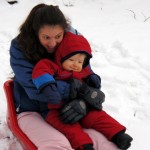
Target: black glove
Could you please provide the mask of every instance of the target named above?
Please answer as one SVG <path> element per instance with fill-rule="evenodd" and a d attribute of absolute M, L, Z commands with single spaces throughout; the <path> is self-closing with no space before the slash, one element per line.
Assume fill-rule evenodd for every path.
<path fill-rule="evenodd" d="M 70 93 L 69 97 L 71 100 L 79 98 L 78 95 L 78 94 L 80 91 L 82 87 L 83 84 L 84 83 L 79 80 L 74 78 L 70 80 Z"/>
<path fill-rule="evenodd" d="M 62 99 L 60 94 L 57 89 L 56 84 L 52 83 L 49 84 L 44 87 L 40 89 L 42 90 L 40 92 L 45 95 L 45 96 L 49 103 L 54 104 L 59 104 L 60 103 Z"/>
<path fill-rule="evenodd" d="M 88 86 L 86 86 L 88 85 L 84 83 L 82 86 L 82 88 L 81 88 L 79 93 L 79 97 L 85 100 L 88 104 L 94 108 L 99 109 L 97 110 L 102 110 L 102 104 L 105 100 L 105 94 L 101 91 L 99 89 Z"/>
<path fill-rule="evenodd" d="M 101 79 L 98 75 L 94 74 L 92 74 L 88 76 L 85 80 L 86 83 L 90 86 L 96 88 L 101 88 Z"/>
<path fill-rule="evenodd" d="M 61 108 L 60 113 L 60 118 L 64 123 L 68 123 L 72 124 L 77 122 L 81 119 L 86 115 L 87 111 L 86 105 L 84 101 L 80 99 L 76 99 L 72 101 L 67 104 L 66 104 Z"/>
<path fill-rule="evenodd" d="M 103 92 L 96 88 L 91 87 L 89 86 L 85 83 L 81 82 L 81 81 L 76 79 L 72 79 L 70 83 L 71 88 L 70 89 L 70 99 L 80 98 L 84 100 L 91 106 L 99 110 L 103 109 L 102 108 L 102 103 L 104 102 L 105 98 L 105 96 Z"/>

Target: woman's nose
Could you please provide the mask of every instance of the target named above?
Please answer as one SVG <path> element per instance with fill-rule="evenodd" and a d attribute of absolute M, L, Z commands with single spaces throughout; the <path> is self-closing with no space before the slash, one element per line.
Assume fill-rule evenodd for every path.
<path fill-rule="evenodd" d="M 53 39 L 51 39 L 48 44 L 50 48 L 51 47 L 55 47 L 57 44 L 57 42 Z"/>

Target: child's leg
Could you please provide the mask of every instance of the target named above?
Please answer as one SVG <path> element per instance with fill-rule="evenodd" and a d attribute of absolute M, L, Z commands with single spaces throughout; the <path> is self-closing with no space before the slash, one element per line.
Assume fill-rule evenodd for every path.
<path fill-rule="evenodd" d="M 51 110 L 48 114 L 46 118 L 46 121 L 57 129 L 65 135 L 70 142 L 73 148 L 76 149 L 83 146 L 83 145 L 88 144 L 93 144 L 92 140 L 91 139 L 87 133 L 85 133 L 79 123 L 71 124 L 64 124 L 59 118 L 59 114 L 58 110 Z"/>
<path fill-rule="evenodd" d="M 81 122 L 83 126 L 83 127 L 88 128 L 92 128 L 102 133 L 110 140 L 111 140 L 113 136 L 121 131 L 125 131 L 126 129 L 126 128 L 113 118 L 104 111 L 103 110 L 101 111 L 92 111 L 90 112 L 83 118 Z"/>
<path fill-rule="evenodd" d="M 104 134 L 108 139 L 112 141 L 121 149 L 128 149 L 131 145 L 131 141 L 134 139 L 131 136 L 125 133 L 126 128 L 118 122 L 113 118 L 106 113 L 106 112 L 102 110 L 103 111 L 92 111 L 88 113 L 86 117 L 81 120 L 83 121 L 81 121 L 84 127 L 88 128 L 92 128 Z"/>
<path fill-rule="evenodd" d="M 18 115 L 18 123 L 23 132 L 27 135 L 32 142 L 37 146 L 38 150 L 73 150 L 69 142 L 64 135 L 55 129 L 45 122 L 45 121 L 38 113 L 34 112 L 24 112 Z"/>

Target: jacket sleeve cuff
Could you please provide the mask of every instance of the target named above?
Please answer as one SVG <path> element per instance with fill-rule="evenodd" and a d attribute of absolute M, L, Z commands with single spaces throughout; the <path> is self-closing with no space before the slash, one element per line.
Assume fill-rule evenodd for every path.
<path fill-rule="evenodd" d="M 33 82 L 37 89 L 41 89 L 42 87 L 51 83 L 55 83 L 55 79 L 53 78 L 54 77 L 49 74 L 45 74 L 43 75 L 42 75 L 34 79 L 32 79 Z"/>

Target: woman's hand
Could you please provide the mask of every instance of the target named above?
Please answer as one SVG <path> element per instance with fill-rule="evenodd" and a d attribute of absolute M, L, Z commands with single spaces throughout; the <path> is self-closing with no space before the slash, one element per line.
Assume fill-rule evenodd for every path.
<path fill-rule="evenodd" d="M 61 120 L 65 123 L 69 123 L 72 124 L 77 122 L 85 116 L 87 112 L 87 108 L 85 102 L 81 99 L 76 99 L 72 101 L 62 107 L 60 111 L 60 116 Z"/>

